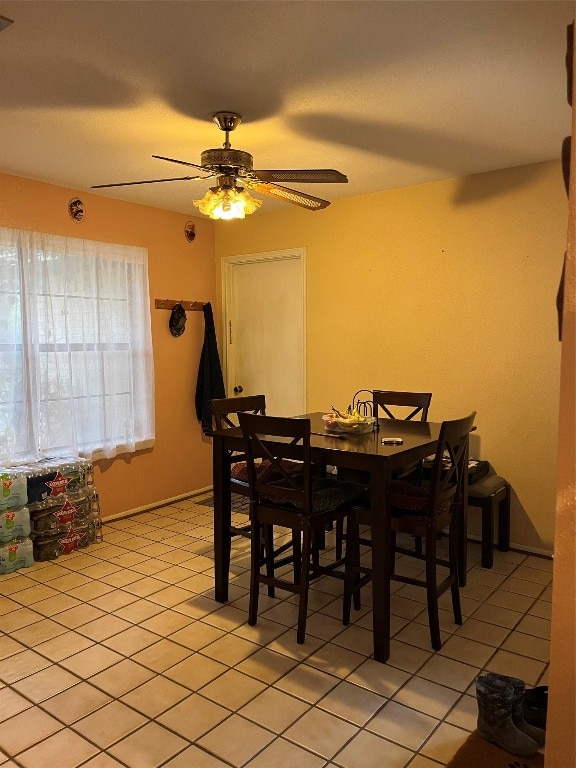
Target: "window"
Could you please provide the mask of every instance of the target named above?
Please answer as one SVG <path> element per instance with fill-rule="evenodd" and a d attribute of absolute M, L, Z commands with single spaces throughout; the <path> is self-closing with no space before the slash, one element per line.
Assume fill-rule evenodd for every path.
<path fill-rule="evenodd" d="M 0 227 L 0 461 L 23 461 L 61 455 L 79 455 L 94 459 L 110 457 L 154 445 L 153 370 L 146 249 Z"/>

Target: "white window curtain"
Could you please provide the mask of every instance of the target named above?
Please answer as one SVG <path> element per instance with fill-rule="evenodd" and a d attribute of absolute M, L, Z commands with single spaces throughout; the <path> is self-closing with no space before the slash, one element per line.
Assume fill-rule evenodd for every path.
<path fill-rule="evenodd" d="M 146 249 L 0 227 L 0 462 L 18 462 L 67 455 L 99 459 L 150 447 L 154 444 L 154 389 L 147 261 Z"/>

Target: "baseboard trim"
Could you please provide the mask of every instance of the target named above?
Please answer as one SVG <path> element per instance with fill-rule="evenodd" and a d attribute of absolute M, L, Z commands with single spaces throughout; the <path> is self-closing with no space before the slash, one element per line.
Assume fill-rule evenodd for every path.
<path fill-rule="evenodd" d="M 107 522 L 133 516 L 143 512 L 150 511 L 181 501 L 186 500 L 205 493 L 212 490 L 212 486 L 208 486 L 190 492 L 162 500 L 146 505 L 103 517 L 102 520 L 104 526 Z"/>

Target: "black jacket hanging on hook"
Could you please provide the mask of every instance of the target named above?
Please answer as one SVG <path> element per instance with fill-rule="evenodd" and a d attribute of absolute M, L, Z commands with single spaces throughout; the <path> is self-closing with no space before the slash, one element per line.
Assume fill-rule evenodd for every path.
<path fill-rule="evenodd" d="M 215 398 L 225 398 L 224 382 L 217 344 L 211 303 L 206 303 L 203 308 L 205 327 L 204 341 L 200 359 L 195 399 L 196 412 L 198 420 L 202 423 L 203 434 L 209 433 L 212 428 L 212 419 L 211 400 Z"/>

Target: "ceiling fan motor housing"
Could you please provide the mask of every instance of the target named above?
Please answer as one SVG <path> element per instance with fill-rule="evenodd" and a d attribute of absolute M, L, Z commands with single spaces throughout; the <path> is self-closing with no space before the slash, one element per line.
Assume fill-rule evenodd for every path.
<path fill-rule="evenodd" d="M 248 170 L 252 170 L 253 166 L 253 159 L 251 154 L 245 151 L 228 148 L 206 149 L 201 155 L 201 163 L 202 167 L 212 168 L 213 166 L 236 168 Z"/>

